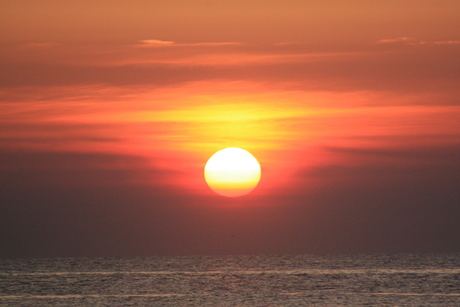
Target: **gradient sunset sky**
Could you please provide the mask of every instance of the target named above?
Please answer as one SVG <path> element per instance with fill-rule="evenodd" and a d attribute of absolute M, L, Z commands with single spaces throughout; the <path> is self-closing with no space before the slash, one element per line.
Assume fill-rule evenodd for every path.
<path fill-rule="evenodd" d="M 115 256 L 184 255 L 194 254 L 460 252 L 460 2 L 452 0 L 382 1 L 221 0 L 117 1 L 0 0 L 0 257 Z M 218 196 L 205 184 L 203 166 L 213 153 L 226 147 L 239 147 L 250 151 L 261 163 L 262 177 L 258 187 L 245 197 L 229 198 Z"/>

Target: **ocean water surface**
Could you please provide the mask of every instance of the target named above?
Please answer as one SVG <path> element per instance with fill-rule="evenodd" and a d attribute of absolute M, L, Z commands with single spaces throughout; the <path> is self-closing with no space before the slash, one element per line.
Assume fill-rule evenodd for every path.
<path fill-rule="evenodd" d="M 392 255 L 269 255 L 247 256 L 205 256 L 126 258 L 62 258 L 40 259 L 0 259 L 0 306 L 309 306 L 460 306 L 460 254 L 396 254 Z"/>

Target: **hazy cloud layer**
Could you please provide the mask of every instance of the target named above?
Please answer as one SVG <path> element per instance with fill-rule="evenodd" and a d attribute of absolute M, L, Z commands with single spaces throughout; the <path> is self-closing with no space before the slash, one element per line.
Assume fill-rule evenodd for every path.
<path fill-rule="evenodd" d="M 112 86 L 168 86 L 200 81 L 243 81 L 260 83 L 287 84 L 291 86 L 308 90 L 341 91 L 385 91 L 414 92 L 419 91 L 458 95 L 460 61 L 453 55 L 460 53 L 460 44 L 435 42 L 418 46 L 414 50 L 412 45 L 391 46 L 396 42 L 413 42 L 407 38 L 394 40 L 384 40 L 374 47 L 370 44 L 358 51 L 358 46 L 345 51 L 329 50 L 317 50 L 308 45 L 287 45 L 283 46 L 267 45 L 254 46 L 222 43 L 190 44 L 178 44 L 173 51 L 165 51 L 176 44 L 172 42 L 161 42 L 161 49 L 141 49 L 131 46 L 110 48 L 93 45 L 82 47 L 64 46 L 46 48 L 38 52 L 24 50 L 31 47 L 2 47 L 3 59 L 0 63 L 1 76 L 0 83 L 1 88 L 32 86 L 74 86 L 106 84 Z M 388 44 L 390 49 L 384 48 Z"/>
<path fill-rule="evenodd" d="M 266 253 L 460 252 L 460 177 L 460 56 L 460 6 L 450 0 L 390 1 L 211 0 L 133 1 L 25 1 L 1 1 L 0 7 L 0 257 L 111 256 Z M 250 150 L 262 164 L 262 179 L 258 187 L 246 197 L 233 199 L 216 196 L 206 185 L 203 175 L 204 164 L 215 151 L 232 145 Z"/>

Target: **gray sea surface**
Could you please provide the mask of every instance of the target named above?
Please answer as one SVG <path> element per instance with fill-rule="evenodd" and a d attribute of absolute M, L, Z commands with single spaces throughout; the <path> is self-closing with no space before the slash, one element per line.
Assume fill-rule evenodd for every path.
<path fill-rule="evenodd" d="M 0 259 L 0 306 L 310 306 L 460 306 L 460 254 L 396 254 L 392 255 L 284 255 L 155 257 L 141 258 L 61 258 L 39 259 Z"/>

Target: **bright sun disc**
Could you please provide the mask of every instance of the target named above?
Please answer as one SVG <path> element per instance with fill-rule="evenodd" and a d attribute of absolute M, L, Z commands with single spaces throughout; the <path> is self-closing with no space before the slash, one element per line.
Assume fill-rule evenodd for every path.
<path fill-rule="evenodd" d="M 260 165 L 256 158 L 249 152 L 240 148 L 230 147 L 221 150 L 215 153 L 207 162 L 204 169 L 204 174 L 206 182 L 213 191 L 222 196 L 233 197 L 241 196 L 249 193 L 256 187 L 260 180 L 261 174 L 261 170 Z"/>

